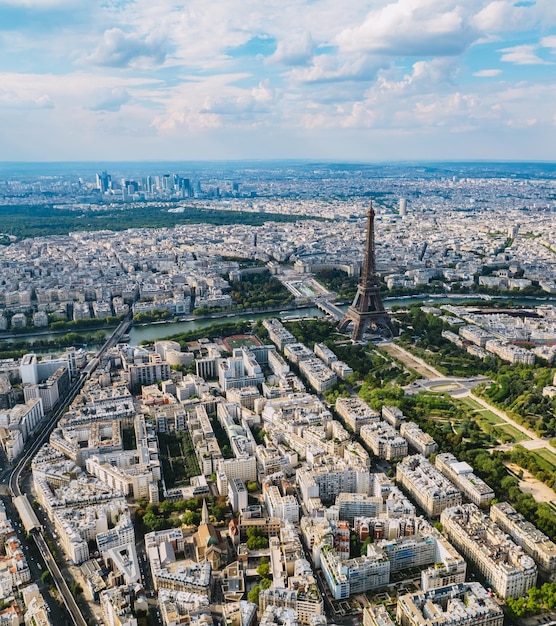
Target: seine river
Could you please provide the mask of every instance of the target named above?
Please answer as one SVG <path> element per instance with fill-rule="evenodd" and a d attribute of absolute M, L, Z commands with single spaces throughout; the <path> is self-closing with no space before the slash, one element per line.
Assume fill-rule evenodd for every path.
<path fill-rule="evenodd" d="M 136 325 L 131 328 L 129 336 L 129 343 L 136 346 L 142 341 L 151 341 L 164 338 L 174 334 L 195 330 L 201 330 L 215 324 L 248 320 L 256 320 L 271 317 L 276 317 L 286 320 L 294 318 L 309 318 L 324 317 L 324 313 L 316 307 L 308 307 L 277 312 L 231 314 L 227 316 L 211 318 L 194 319 L 182 322 L 154 323 L 143 325 Z M 479 296 L 462 297 L 461 295 L 450 297 L 443 295 L 437 297 L 428 295 L 422 295 L 388 299 L 383 300 L 387 309 L 395 305 L 406 306 L 418 302 L 424 302 L 428 304 L 439 304 L 444 303 L 463 304 L 470 299 L 476 300 Z M 512 298 L 514 304 L 526 306 L 535 306 L 543 304 L 556 304 L 556 298 Z M 24 338 L 30 341 L 37 338 L 54 339 L 58 334 L 26 334 L 15 337 L 7 337 L 2 341 L 10 341 Z M 63 349 L 46 348 L 35 351 L 42 354 L 63 352 Z M 86 348 L 91 351 L 101 347 L 89 344 Z M 348 305 L 343 305 L 341 309 L 346 310 Z M 89 333 L 94 331 L 87 330 L 82 333 Z M 485 304 L 487 307 L 489 301 L 485 300 Z M 500 299 L 508 299 L 501 295 Z M 112 332 L 108 328 L 107 333 Z"/>
<path fill-rule="evenodd" d="M 241 314 L 224 317 L 194 320 L 182 322 L 151 324 L 143 326 L 133 326 L 130 332 L 129 345 L 137 345 L 142 341 L 151 341 L 167 337 L 173 334 L 206 328 L 214 324 L 247 320 L 255 320 L 273 317 L 277 317 L 285 320 L 293 318 L 307 318 L 324 317 L 324 313 L 316 307 L 294 309 L 277 313 Z M 425 301 L 428 305 L 445 303 L 462 304 L 470 300 L 477 300 L 479 296 L 474 295 L 467 298 L 460 296 L 449 297 L 444 295 L 437 297 L 426 295 L 387 299 L 384 300 L 385 307 L 388 309 L 396 305 L 401 306 L 407 306 L 413 303 Z M 543 304 L 556 304 L 556 299 L 532 298 L 512 298 L 513 303 L 525 306 L 535 306 Z M 347 311 L 347 305 L 339 307 Z M 487 307 L 489 301 L 485 300 L 485 304 Z M 508 299 L 506 296 L 499 299 Z"/>

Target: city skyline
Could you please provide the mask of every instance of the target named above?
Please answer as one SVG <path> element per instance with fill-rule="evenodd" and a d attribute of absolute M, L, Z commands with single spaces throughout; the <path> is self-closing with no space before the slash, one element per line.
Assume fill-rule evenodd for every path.
<path fill-rule="evenodd" d="M 363 2 L 354 0 L 344 7 L 330 0 L 256 3 L 222 2 L 178 4 L 164 0 L 153 6 L 145 0 L 97 2 L 58 0 L 0 0 L 0 38 L 3 54 L 0 63 L 0 112 L 3 138 L 0 161 L 144 160 L 151 159 L 325 159 L 373 161 L 428 159 L 554 160 L 555 118 L 552 106 L 555 88 L 553 66 L 556 55 L 556 5 L 548 0 L 522 2 L 474 0 L 459 4 L 454 0 L 400 0 Z"/>

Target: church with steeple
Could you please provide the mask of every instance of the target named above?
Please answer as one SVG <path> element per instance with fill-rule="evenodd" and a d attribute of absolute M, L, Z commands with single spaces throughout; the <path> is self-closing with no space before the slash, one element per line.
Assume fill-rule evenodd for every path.
<path fill-rule="evenodd" d="M 197 532 L 192 536 L 195 553 L 196 562 L 202 562 L 206 561 L 210 562 L 213 569 L 219 569 L 227 564 L 227 545 L 220 533 L 210 521 L 209 513 L 206 500 L 203 503 L 201 520 Z"/>

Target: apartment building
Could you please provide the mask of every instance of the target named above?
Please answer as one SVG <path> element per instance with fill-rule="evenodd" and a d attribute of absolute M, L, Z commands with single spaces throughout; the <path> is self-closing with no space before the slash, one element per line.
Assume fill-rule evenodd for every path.
<path fill-rule="evenodd" d="M 504 615 L 501 607 L 478 582 L 471 582 L 451 585 L 436 589 L 408 594 L 398 597 L 396 621 L 402 626 L 503 626 Z"/>
<path fill-rule="evenodd" d="M 438 451 L 438 445 L 432 437 L 432 436 L 422 430 L 418 425 L 413 422 L 403 422 L 400 427 L 400 435 L 405 438 L 409 445 L 418 453 L 426 457 Z"/>
<path fill-rule="evenodd" d="M 299 367 L 300 372 L 311 386 L 318 394 L 334 386 L 337 382 L 337 374 L 328 367 L 319 359 L 315 357 L 300 360 Z"/>
<path fill-rule="evenodd" d="M 406 456 L 396 467 L 396 482 L 408 492 L 429 517 L 438 517 L 445 508 L 459 505 L 462 501 L 462 494 L 454 485 L 430 464 L 424 456 L 420 455 Z"/>
<path fill-rule="evenodd" d="M 408 452 L 408 442 L 390 424 L 384 421 L 379 421 L 363 425 L 360 430 L 360 436 L 363 441 L 372 451 L 378 457 L 389 461 L 404 458 Z"/>
<path fill-rule="evenodd" d="M 523 596 L 537 581 L 537 567 L 533 559 L 516 544 L 483 512 L 473 503 L 445 509 L 441 515 L 441 522 L 449 538 L 457 549 L 467 558 L 471 560 L 484 577 L 489 581 L 493 589 L 503 598 Z"/>
<path fill-rule="evenodd" d="M 487 506 L 495 496 L 494 490 L 490 487 L 479 477 L 474 474 L 473 469 L 470 465 L 464 462 L 459 462 L 453 454 L 449 453 L 441 453 L 436 456 L 435 462 L 435 466 L 445 476 L 457 486 L 470 501 L 478 506 Z"/>
<path fill-rule="evenodd" d="M 556 544 L 518 512 L 507 501 L 493 504 L 490 510 L 490 517 L 501 529 L 509 534 L 519 547 L 520 545 L 526 553 L 533 558 L 540 570 L 548 577 L 552 579 L 556 576 Z"/>
<path fill-rule="evenodd" d="M 279 350 L 283 350 L 286 345 L 298 342 L 296 339 L 289 331 L 288 332 L 279 320 L 275 319 L 263 319 L 263 325 L 268 332 L 271 341 L 276 345 Z"/>
<path fill-rule="evenodd" d="M 299 520 L 299 504 L 296 498 L 292 495 L 288 495 L 282 496 L 278 487 L 274 486 L 269 486 L 265 488 L 264 493 L 265 502 L 269 515 L 272 517 L 278 518 L 289 521 L 296 524 Z"/>
<path fill-rule="evenodd" d="M 405 417 L 402 411 L 398 407 L 389 405 L 384 405 L 381 410 L 381 414 L 383 419 L 393 426 L 394 428 L 398 428 Z"/>
<path fill-rule="evenodd" d="M 363 425 L 379 421 L 380 417 L 379 413 L 369 407 L 369 405 L 356 395 L 348 398 L 339 397 L 336 401 L 335 406 L 337 412 L 343 418 L 345 423 L 355 434 L 359 433 Z"/>

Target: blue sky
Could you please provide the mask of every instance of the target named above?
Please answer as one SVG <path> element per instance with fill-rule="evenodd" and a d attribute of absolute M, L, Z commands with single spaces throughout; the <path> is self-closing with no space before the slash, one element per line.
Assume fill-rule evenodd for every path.
<path fill-rule="evenodd" d="M 429 159 L 556 160 L 556 0 L 223 0 L 0 0 L 0 160 L 104 160 L 297 158 L 371 161 Z"/>

